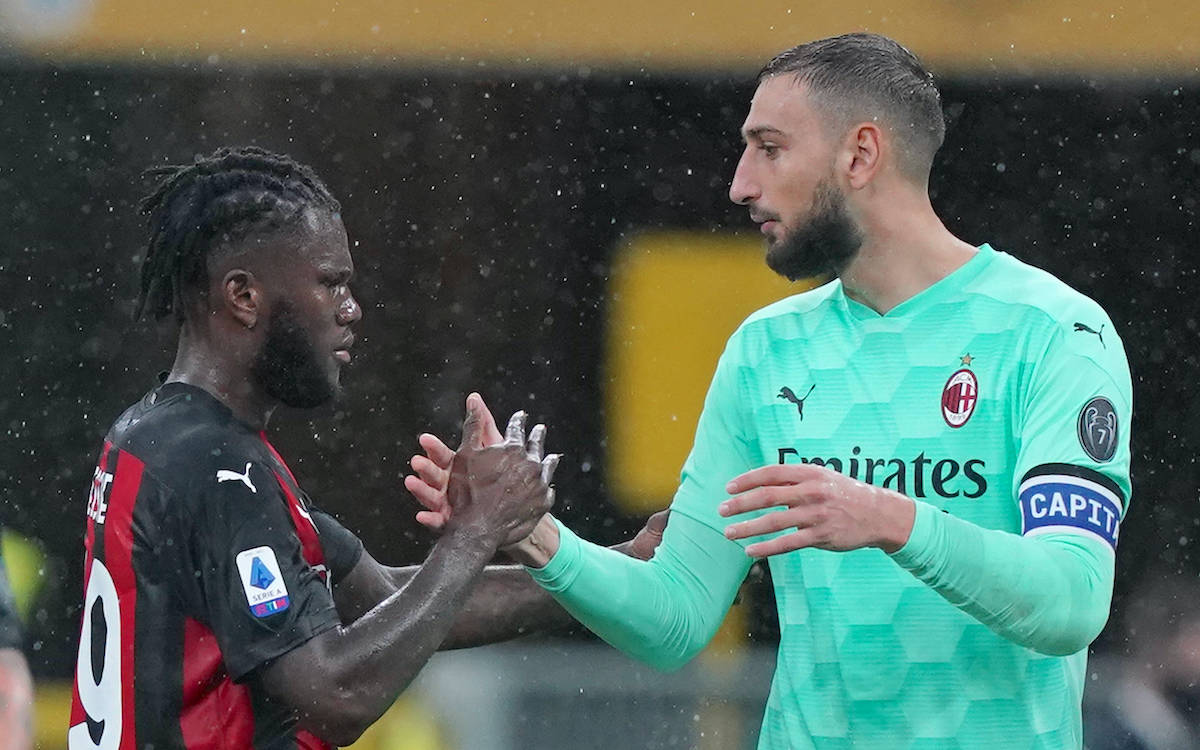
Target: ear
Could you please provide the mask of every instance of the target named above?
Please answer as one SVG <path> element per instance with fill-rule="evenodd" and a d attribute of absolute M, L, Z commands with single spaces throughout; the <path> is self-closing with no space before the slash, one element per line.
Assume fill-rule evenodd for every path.
<path fill-rule="evenodd" d="M 864 122 L 853 127 L 848 134 L 846 142 L 846 175 L 850 189 L 861 189 L 871 181 L 879 170 L 882 164 L 883 134 L 878 125 L 870 122 Z"/>
<path fill-rule="evenodd" d="M 223 278 L 220 286 L 221 302 L 234 318 L 248 329 L 253 329 L 261 316 L 265 313 L 262 306 L 264 302 L 262 292 L 253 273 L 247 270 L 235 268 L 227 272 Z"/>

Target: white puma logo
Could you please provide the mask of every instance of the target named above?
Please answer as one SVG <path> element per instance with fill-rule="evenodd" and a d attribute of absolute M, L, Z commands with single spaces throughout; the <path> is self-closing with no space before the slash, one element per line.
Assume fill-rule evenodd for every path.
<path fill-rule="evenodd" d="M 230 470 L 218 470 L 216 473 L 216 479 L 218 483 L 228 481 L 239 481 L 245 484 L 253 493 L 257 492 L 249 477 L 249 472 L 252 464 L 248 462 L 245 468 L 244 473 L 240 474 Z"/>

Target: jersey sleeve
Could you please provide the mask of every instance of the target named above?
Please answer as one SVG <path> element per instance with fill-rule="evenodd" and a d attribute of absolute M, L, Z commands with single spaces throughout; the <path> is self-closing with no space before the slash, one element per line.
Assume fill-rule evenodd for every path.
<path fill-rule="evenodd" d="M 671 519 L 651 561 L 641 561 L 579 539 L 560 524 L 560 548 L 544 569 L 526 569 L 568 612 L 604 640 L 629 655 L 663 670 L 678 669 L 705 646 L 719 627 L 751 565 L 743 547 L 754 540 L 732 541 L 723 536 L 729 521 L 718 514 L 717 508 L 729 495 L 724 487 L 734 477 L 755 467 L 739 410 L 741 385 L 736 333 L 718 364 L 698 425 L 694 445 L 683 467 L 681 481 L 671 506 Z"/>
<path fill-rule="evenodd" d="M 238 681 L 258 667 L 290 651 L 320 633 L 341 624 L 330 591 L 325 582 L 303 557 L 302 545 L 286 506 L 286 499 L 272 471 L 258 463 L 251 463 L 241 480 L 205 482 L 200 491 L 200 507 L 194 518 L 191 543 L 200 564 L 196 574 L 199 580 L 202 618 L 214 633 L 230 675 Z"/>
<path fill-rule="evenodd" d="M 560 548 L 544 569 L 526 569 L 571 615 L 611 645 L 630 656 L 663 670 L 678 669 L 707 645 L 720 626 L 753 560 L 738 546 L 713 529 L 685 515 L 671 518 L 651 561 L 643 561 L 582 540 L 559 523 Z"/>
<path fill-rule="evenodd" d="M 1023 407 L 1015 481 L 1024 535 L 1071 534 L 1094 538 L 1115 549 L 1119 536 L 1119 523 L 1126 513 L 1130 497 L 1130 429 L 1132 402 L 1130 373 L 1122 344 L 1105 315 L 1096 307 L 1071 316 L 1051 337 L 1040 361 L 1035 364 Z"/>
<path fill-rule="evenodd" d="M 1052 333 L 1028 377 L 1017 438 L 1017 456 L 1014 486 L 1022 517 L 1022 534 L 982 528 L 918 500 L 910 539 L 892 558 L 952 603 L 1007 639 L 1044 654 L 1066 656 L 1087 648 L 1104 626 L 1110 609 L 1119 525 L 1129 499 L 1129 453 L 1130 377 L 1124 353 L 1105 316 L 1093 305 L 1088 331 L 1061 328 Z M 1107 335 L 1100 342 L 1101 324 Z"/>
<path fill-rule="evenodd" d="M 364 544 L 355 534 L 347 529 L 331 515 L 309 504 L 309 512 L 318 531 L 322 547 L 332 580 L 335 584 L 347 577 L 359 560 L 364 550 Z"/>
<path fill-rule="evenodd" d="M 722 534 L 730 521 L 718 514 L 717 507 L 730 496 L 725 488 L 729 480 L 761 465 L 753 459 L 753 436 L 745 427 L 744 406 L 748 401 L 743 391 L 740 335 L 734 334 L 719 361 L 700 416 L 692 449 L 682 469 L 680 483 L 671 506 L 672 512 L 686 515 Z M 744 547 L 758 539 L 748 539 L 735 542 Z"/>

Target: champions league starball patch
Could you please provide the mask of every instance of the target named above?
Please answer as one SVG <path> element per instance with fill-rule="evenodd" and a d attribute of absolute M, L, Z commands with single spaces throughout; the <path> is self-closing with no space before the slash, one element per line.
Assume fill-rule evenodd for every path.
<path fill-rule="evenodd" d="M 1081 410 L 1078 420 L 1077 431 L 1081 446 L 1090 458 L 1098 462 L 1106 462 L 1113 458 L 1117 450 L 1118 432 L 1118 421 L 1114 406 L 1106 397 L 1096 397 L 1089 401 Z"/>

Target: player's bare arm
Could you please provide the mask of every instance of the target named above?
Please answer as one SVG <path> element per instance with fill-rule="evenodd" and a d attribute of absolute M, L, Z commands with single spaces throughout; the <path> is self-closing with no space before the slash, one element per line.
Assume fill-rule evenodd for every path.
<path fill-rule="evenodd" d="M 753 519 L 733 523 L 724 530 L 729 539 L 743 539 L 793 529 L 788 533 L 746 547 L 747 555 L 765 557 L 810 547 L 834 551 L 846 551 L 867 547 L 877 547 L 888 553 L 896 552 L 908 541 L 914 523 L 915 509 L 913 502 L 901 493 L 861 482 L 822 466 L 807 464 L 769 465 L 747 472 L 730 481 L 726 489 L 733 497 L 721 504 L 719 511 L 722 516 L 730 517 L 753 511 L 777 509 Z"/>
<path fill-rule="evenodd" d="M 532 581 L 520 565 L 488 565 L 473 586 L 441 648 L 445 650 L 490 644 L 570 625 L 575 621 L 545 590 Z M 417 566 L 390 567 L 381 564 L 364 551 L 358 564 L 340 584 L 335 584 L 334 595 L 340 617 L 348 623 L 363 615 L 384 599 L 407 584 L 421 567 Z M 558 529 L 546 515 L 525 542 L 506 548 L 506 553 L 523 564 L 541 568 L 550 557 L 539 550 L 548 549 L 547 536 L 557 542 Z M 649 559 L 661 541 L 669 513 L 664 510 L 652 515 L 634 538 L 612 547 L 637 559 Z"/>
<path fill-rule="evenodd" d="M 297 709 L 302 724 L 334 744 L 350 744 L 391 705 L 445 639 L 473 583 L 498 548 L 527 536 L 534 523 L 550 509 L 554 495 L 547 485 L 540 443 L 525 440 L 524 413 L 517 413 L 510 421 L 504 442 L 495 446 L 475 449 L 480 422 L 476 419 L 465 424 L 464 445 L 456 454 L 448 479 L 447 502 L 452 512 L 443 532 L 426 560 L 406 584 L 352 624 L 324 632 L 265 667 L 261 673 L 262 684 L 276 698 Z"/>

